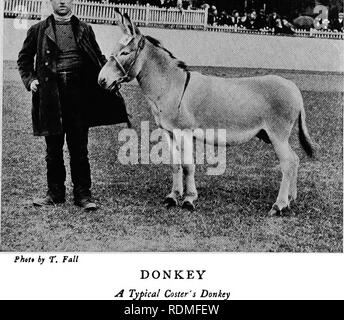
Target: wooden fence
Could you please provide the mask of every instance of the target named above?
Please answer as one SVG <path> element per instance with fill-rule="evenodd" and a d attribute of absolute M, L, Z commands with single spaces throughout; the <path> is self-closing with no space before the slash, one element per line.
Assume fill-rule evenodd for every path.
<path fill-rule="evenodd" d="M 127 12 L 133 21 L 141 26 L 146 26 L 157 27 L 166 26 L 172 28 L 199 29 L 215 32 L 224 32 L 267 35 L 273 35 L 272 30 L 250 30 L 243 28 L 238 28 L 231 26 L 211 26 L 207 24 L 207 18 L 208 14 L 207 10 L 180 10 L 176 8 L 161 8 L 148 5 L 144 6 L 125 4 L 108 4 L 96 2 L 76 0 L 73 11 L 81 20 L 91 23 L 99 23 L 110 24 L 114 23 L 114 11 L 116 6 L 122 12 Z M 38 19 L 47 15 L 46 8 L 46 0 L 4 0 L 4 13 L 5 17 L 17 17 L 33 19 Z M 310 31 L 302 30 L 295 30 L 295 36 L 320 38 L 329 39 L 344 39 L 344 33 L 311 29 Z"/>
<path fill-rule="evenodd" d="M 150 26 L 164 26 L 198 29 L 204 29 L 207 25 L 207 15 L 205 10 L 181 10 L 174 8 L 166 9 L 147 5 L 145 6 L 125 4 L 108 4 L 90 1 L 75 1 L 73 11 L 81 20 L 92 23 L 105 23 L 110 24 L 114 23 L 114 11 L 116 6 L 121 12 L 125 12 L 130 16 L 133 21 L 139 25 Z M 42 4 L 44 0 L 4 0 L 4 13 L 5 17 L 15 17 L 19 16 L 23 18 L 31 18 L 36 19 L 41 17 L 42 10 L 45 10 Z"/>

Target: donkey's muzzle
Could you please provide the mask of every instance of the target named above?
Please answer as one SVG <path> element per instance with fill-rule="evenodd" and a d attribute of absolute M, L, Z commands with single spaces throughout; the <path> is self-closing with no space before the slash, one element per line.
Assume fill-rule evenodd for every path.
<path fill-rule="evenodd" d="M 107 84 L 107 80 L 104 78 L 100 78 L 98 79 L 98 83 L 102 88 L 106 88 Z"/>

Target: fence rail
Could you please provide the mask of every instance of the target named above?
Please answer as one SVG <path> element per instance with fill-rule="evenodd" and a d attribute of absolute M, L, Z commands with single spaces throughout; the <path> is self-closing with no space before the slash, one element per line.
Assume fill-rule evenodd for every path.
<path fill-rule="evenodd" d="M 75 0 L 74 12 L 81 20 L 92 23 L 114 24 L 115 6 L 121 11 L 126 12 L 137 25 L 154 27 L 165 26 L 177 28 L 198 29 L 216 32 L 243 33 L 248 34 L 273 35 L 272 30 L 250 30 L 243 28 L 239 28 L 232 26 L 211 26 L 207 24 L 207 10 L 180 10 L 176 8 L 161 8 L 148 5 L 144 6 L 125 4 L 108 4 L 96 2 Z M 46 0 L 4 0 L 4 17 L 15 17 L 19 16 L 23 18 L 38 19 L 48 14 L 46 10 Z M 295 36 L 331 39 L 344 39 L 344 33 L 312 29 L 308 31 L 299 29 L 295 31 Z"/>

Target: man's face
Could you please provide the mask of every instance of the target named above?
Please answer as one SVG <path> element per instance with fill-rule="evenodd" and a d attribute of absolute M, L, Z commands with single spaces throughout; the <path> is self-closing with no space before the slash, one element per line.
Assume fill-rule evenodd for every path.
<path fill-rule="evenodd" d="M 66 15 L 70 13 L 72 9 L 73 3 L 74 0 L 50 0 L 51 2 L 54 13 L 55 13 L 62 16 Z"/>

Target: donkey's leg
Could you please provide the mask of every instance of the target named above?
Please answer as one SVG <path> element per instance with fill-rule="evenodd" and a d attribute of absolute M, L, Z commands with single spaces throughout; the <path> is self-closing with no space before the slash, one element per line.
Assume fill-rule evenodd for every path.
<path fill-rule="evenodd" d="M 184 164 L 183 166 L 183 170 L 185 177 L 185 186 L 186 190 L 185 194 L 185 198 L 182 204 L 182 207 L 191 211 L 195 209 L 194 201 L 196 201 L 198 197 L 198 195 L 196 187 L 194 173 L 195 175 L 195 165 L 193 164 Z"/>
<path fill-rule="evenodd" d="M 292 150 L 291 151 L 294 157 L 294 160 L 295 164 L 293 176 L 290 184 L 289 197 L 289 201 L 295 201 L 297 197 L 297 179 L 299 164 L 299 158 L 296 153 Z"/>
<path fill-rule="evenodd" d="M 183 177 L 182 166 L 180 165 L 172 165 L 172 169 L 173 181 L 171 193 L 167 195 L 164 201 L 164 205 L 165 203 L 167 207 L 173 207 L 177 205 L 178 201 L 179 198 L 183 196 Z"/>
<path fill-rule="evenodd" d="M 169 146 L 172 164 L 172 171 L 173 181 L 171 193 L 166 196 L 164 203 L 168 208 L 176 206 L 179 198 L 183 196 L 183 173 L 181 163 L 178 159 L 181 159 L 180 154 L 180 150 L 177 145 L 173 141 L 171 136 L 168 134 L 166 135 Z"/>
<path fill-rule="evenodd" d="M 185 178 L 185 198 L 182 204 L 182 207 L 191 211 L 195 209 L 194 201 L 196 201 L 198 197 L 195 181 L 195 168 L 193 152 L 193 134 L 191 130 L 183 130 L 182 135 L 182 163 L 183 171 Z"/>
<path fill-rule="evenodd" d="M 297 170 L 297 166 L 298 164 L 294 153 L 289 145 L 288 141 L 273 141 L 276 139 L 273 139 L 272 142 L 280 162 L 282 174 L 282 181 L 280 187 L 279 193 L 276 201 L 269 213 L 270 217 L 271 216 L 281 213 L 289 207 L 289 203 L 290 187 L 292 192 L 295 192 L 295 188 L 293 191 L 293 187 L 295 187 L 295 177 Z"/>

